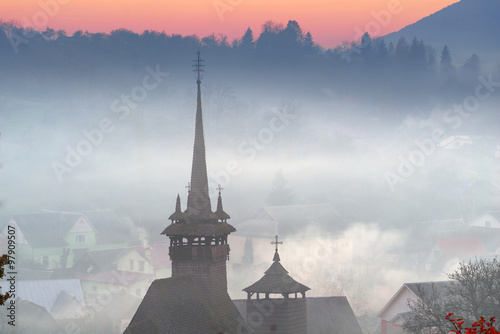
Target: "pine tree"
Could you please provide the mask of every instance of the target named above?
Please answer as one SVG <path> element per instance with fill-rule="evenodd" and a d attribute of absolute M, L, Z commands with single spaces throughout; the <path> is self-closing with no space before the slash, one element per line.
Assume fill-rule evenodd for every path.
<path fill-rule="evenodd" d="M 451 53 L 447 45 L 445 45 L 442 51 L 441 55 L 441 59 L 440 61 L 441 67 L 444 72 L 448 72 L 452 70 L 453 67 L 452 62 Z"/>
<path fill-rule="evenodd" d="M 253 48 L 254 46 L 254 42 L 253 31 L 249 28 L 248 27 L 246 31 L 244 34 L 241 39 L 240 47 L 246 49 Z"/>
<path fill-rule="evenodd" d="M 287 184 L 288 182 L 285 178 L 280 168 L 276 173 L 272 182 L 272 189 L 266 201 L 266 205 L 276 206 L 293 204 L 294 200 L 294 196 L 293 191 Z"/>

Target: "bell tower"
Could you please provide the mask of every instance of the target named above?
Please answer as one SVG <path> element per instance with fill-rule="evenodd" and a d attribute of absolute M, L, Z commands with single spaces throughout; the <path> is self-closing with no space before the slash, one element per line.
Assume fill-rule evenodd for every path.
<path fill-rule="evenodd" d="M 226 262 L 229 257 L 229 246 L 227 242 L 228 235 L 236 229 L 226 222 L 231 217 L 223 211 L 221 192 L 223 188 L 219 186 L 218 202 L 216 211 L 212 212 L 209 194 L 203 127 L 201 97 L 201 76 L 204 66 L 198 50 L 194 66 L 194 71 L 197 75 L 197 103 L 191 179 L 188 189 L 187 209 L 182 212 L 181 207 L 180 195 L 177 196 L 175 211 L 169 218 L 171 224 L 161 233 L 170 238 L 169 255 L 172 262 L 172 277 L 189 275 L 194 279 L 209 302 L 214 305 L 227 295 L 227 287 Z"/>
<path fill-rule="evenodd" d="M 281 265 L 277 246 L 283 244 L 276 235 L 275 240 L 270 243 L 276 246 L 272 264 L 261 279 L 243 290 L 247 293 L 247 319 L 248 325 L 252 327 L 252 333 L 259 334 L 266 334 L 270 333 L 281 334 L 307 334 L 307 315 L 305 294 L 310 288 L 296 281 L 288 275 L 288 271 Z M 261 318 L 253 316 L 262 314 L 262 310 L 267 310 Z"/>

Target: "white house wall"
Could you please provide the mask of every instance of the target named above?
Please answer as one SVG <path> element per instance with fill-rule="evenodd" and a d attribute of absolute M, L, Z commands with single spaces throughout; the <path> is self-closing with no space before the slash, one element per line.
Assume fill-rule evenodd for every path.
<path fill-rule="evenodd" d="M 397 315 L 400 313 L 411 311 L 408 305 L 408 300 L 410 299 L 415 301 L 418 300 L 417 296 L 406 287 L 404 287 L 396 297 L 391 302 L 380 316 L 381 320 L 390 321 Z"/>

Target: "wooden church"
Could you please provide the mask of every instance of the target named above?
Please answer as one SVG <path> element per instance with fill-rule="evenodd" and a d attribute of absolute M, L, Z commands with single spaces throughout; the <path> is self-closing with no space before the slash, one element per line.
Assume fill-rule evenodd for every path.
<path fill-rule="evenodd" d="M 201 74 L 203 66 L 199 51 L 198 57 L 194 66 L 197 73 L 197 102 L 194 144 L 191 177 L 186 210 L 182 211 L 180 197 L 177 196 L 175 211 L 169 218 L 171 222 L 162 233 L 170 239 L 169 253 L 172 264 L 172 277 L 153 281 L 124 334 L 311 334 L 335 331 L 342 334 L 362 334 L 346 298 L 341 308 L 329 298 L 306 299 L 305 293 L 309 288 L 291 278 L 285 268 L 281 265 L 278 250 L 278 236 L 274 242 L 276 246 L 273 262 L 262 278 L 245 289 L 248 297 L 244 304 L 231 300 L 227 292 L 227 278 L 226 263 L 229 257 L 228 235 L 237 230 L 226 221 L 231 217 L 223 210 L 220 186 L 216 210 L 212 211 L 209 195 L 201 103 Z M 337 314 L 341 318 L 331 321 Z M 327 322 L 326 326 L 321 322 Z"/>
<path fill-rule="evenodd" d="M 124 333 L 129 334 L 149 334 L 238 333 L 238 326 L 242 326 L 243 320 L 227 292 L 226 262 L 229 256 L 228 235 L 236 229 L 226 222 L 230 216 L 223 211 L 220 188 L 216 212 L 212 211 L 209 195 L 201 103 L 201 74 L 203 66 L 199 51 L 195 66 L 197 74 L 197 104 L 191 180 L 186 211 L 181 210 L 180 198 L 178 195 L 174 213 L 170 216 L 171 224 L 161 233 L 170 238 L 169 254 L 172 262 L 172 277 L 156 280 L 152 283 L 141 304 Z"/>

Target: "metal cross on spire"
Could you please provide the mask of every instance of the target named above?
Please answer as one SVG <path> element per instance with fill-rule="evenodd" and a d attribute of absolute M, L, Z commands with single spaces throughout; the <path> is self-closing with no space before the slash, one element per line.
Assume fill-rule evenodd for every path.
<path fill-rule="evenodd" d="M 220 196 L 222 190 L 224 190 L 224 188 L 219 184 L 217 188 L 215 189 L 218 190 Z"/>
<path fill-rule="evenodd" d="M 188 185 L 184 187 L 189 190 L 188 191 L 188 193 L 191 189 L 191 182 L 188 182 Z"/>
<path fill-rule="evenodd" d="M 275 241 L 271 241 L 271 244 L 274 245 L 275 245 L 275 251 L 278 252 L 278 245 L 282 245 L 283 243 L 282 241 L 278 241 L 278 235 L 275 236 Z"/>
<path fill-rule="evenodd" d="M 198 84 L 201 83 L 201 79 L 202 77 L 201 73 L 204 72 L 203 67 L 205 67 L 205 65 L 201 64 L 205 61 L 200 58 L 200 51 L 197 51 L 197 59 L 192 61 L 196 63 L 193 65 L 192 65 L 194 68 L 193 72 L 196 72 L 197 74 L 197 82 Z"/>

